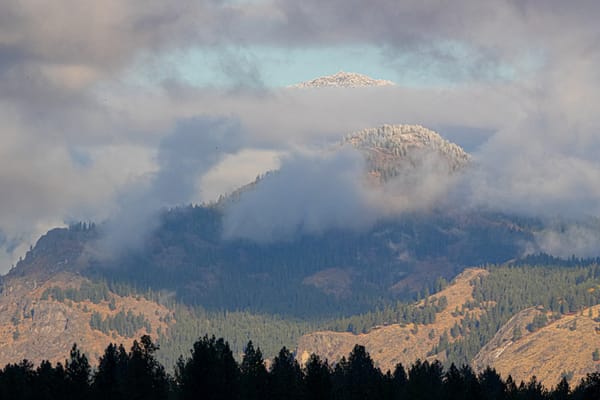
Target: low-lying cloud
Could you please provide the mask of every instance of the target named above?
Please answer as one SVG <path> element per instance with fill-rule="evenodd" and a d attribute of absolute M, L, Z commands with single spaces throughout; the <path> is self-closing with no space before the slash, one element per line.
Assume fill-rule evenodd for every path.
<path fill-rule="evenodd" d="M 406 168 L 397 175 L 383 182 L 369 174 L 365 153 L 346 145 L 323 150 L 300 151 L 283 158 L 279 169 L 267 175 L 256 184 L 244 191 L 239 199 L 228 202 L 225 209 L 223 238 L 230 239 L 242 238 L 260 242 L 289 240 L 300 234 L 319 234 L 329 230 L 344 229 L 357 231 L 367 229 L 382 218 L 399 216 L 406 212 L 425 211 L 442 204 L 457 177 L 451 173 L 448 160 L 436 152 L 423 152 L 418 166 L 413 167 L 406 163 Z"/>
<path fill-rule="evenodd" d="M 600 253 L 600 223 L 597 218 L 590 221 L 580 221 L 576 224 L 572 223 L 562 224 L 555 224 L 549 223 L 547 227 L 536 234 L 535 241 L 537 245 L 536 251 L 542 251 L 559 257 L 568 258 L 573 256 L 582 257 L 598 257 Z"/>
<path fill-rule="evenodd" d="M 253 187 L 244 192 L 239 200 L 230 202 L 226 208 L 224 222 L 224 238 L 243 238 L 263 242 L 268 242 L 291 239 L 298 234 L 316 234 L 332 229 L 359 229 L 369 225 L 375 216 L 367 203 L 364 160 L 356 150 L 347 149 L 334 152 L 301 152 L 282 159 L 280 169 L 265 176 Z"/>
<path fill-rule="evenodd" d="M 6 271 L 46 229 L 74 220 L 131 220 L 122 226 L 143 226 L 150 209 L 197 201 L 213 188 L 199 186 L 243 176 L 218 169 L 224 157 L 249 151 L 282 155 L 280 172 L 265 179 L 261 193 L 249 193 L 244 207 L 256 222 L 236 211 L 229 221 L 229 232 L 249 232 L 248 224 L 261 224 L 259 209 L 272 224 L 287 222 L 275 230 L 263 222 L 262 239 L 307 229 L 312 233 L 328 227 L 359 227 L 380 216 L 456 198 L 461 206 L 515 212 L 547 218 L 564 215 L 580 220 L 599 215 L 600 142 L 597 106 L 600 102 L 598 2 L 530 1 L 480 4 L 465 0 L 445 5 L 430 1 L 402 2 L 387 0 L 365 3 L 278 0 L 214 2 L 108 1 L 97 7 L 71 0 L 42 3 L 28 0 L 0 3 L 0 212 L 0 271 Z M 430 178 L 419 180 L 420 190 L 407 190 L 408 182 L 398 181 L 378 191 L 358 177 L 362 162 L 359 157 L 296 150 L 331 145 L 350 132 L 387 123 L 422 124 L 470 149 L 474 164 L 458 183 Z M 399 76 L 425 74 L 424 84 L 407 87 L 294 91 L 268 88 L 260 59 L 251 55 L 255 45 L 274 50 L 358 46 L 379 48 L 385 64 Z M 234 87 L 197 87 L 160 62 L 170 54 L 223 49 L 218 67 Z M 540 247 L 563 254 L 563 243 L 586 255 L 593 254 L 595 237 L 589 230 L 571 234 L 592 239 L 582 247 L 560 236 L 540 235 Z M 156 75 L 137 76 L 136 64 L 156 59 Z M 349 173 L 361 183 L 350 184 Z M 468 135 L 455 131 L 463 126 Z M 290 206 L 284 201 L 293 193 Z"/>
<path fill-rule="evenodd" d="M 117 197 L 117 208 L 103 228 L 104 235 L 93 251 L 97 254 L 107 256 L 117 255 L 120 251 L 140 245 L 143 239 L 159 225 L 159 212 L 163 209 L 192 202 L 197 192 L 196 184 L 199 176 L 203 176 L 210 168 L 215 166 L 226 155 L 237 152 L 244 144 L 242 128 L 237 120 L 229 118 L 197 117 L 181 121 L 172 134 L 167 136 L 161 141 L 156 158 L 158 169 L 137 180 L 133 185 L 122 190 Z"/>

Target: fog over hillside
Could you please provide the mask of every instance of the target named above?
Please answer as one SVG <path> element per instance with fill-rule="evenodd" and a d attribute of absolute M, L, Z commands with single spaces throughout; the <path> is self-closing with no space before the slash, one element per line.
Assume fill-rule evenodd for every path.
<path fill-rule="evenodd" d="M 594 2 L 505 2 L 483 5 L 466 0 L 451 3 L 378 1 L 350 6 L 337 0 L 327 2 L 279 0 L 173 3 L 110 0 L 97 7 L 64 0 L 41 5 L 32 1 L 0 3 L 0 271 L 6 272 L 43 231 L 76 220 L 120 220 L 121 226 L 108 246 L 134 245 L 152 225 L 157 208 L 216 200 L 223 191 L 230 192 L 277 166 L 280 170 L 229 214 L 231 235 L 241 218 L 250 219 L 262 240 L 288 235 L 299 227 L 317 233 L 329 227 L 360 229 L 381 216 L 425 206 L 497 211 L 544 218 L 547 228 L 537 236 L 537 246 L 555 255 L 598 255 L 600 203 L 600 139 L 597 106 L 600 102 L 598 3 Z M 441 136 L 470 150 L 470 166 L 450 179 L 411 179 L 377 189 L 362 180 L 365 159 L 353 150 L 331 151 L 349 133 L 386 124 L 416 124 L 435 129 Z M 396 85 L 373 87 L 325 87 L 312 90 L 289 89 L 285 86 L 353 68 L 376 79 L 394 81 Z M 333 54 L 316 62 L 310 55 L 320 50 Z M 277 231 L 262 230 L 271 220 L 280 224 Z M 276 82 L 274 76 L 285 76 L 286 85 Z"/>
<path fill-rule="evenodd" d="M 347 136 L 339 145 L 328 149 L 308 150 L 281 159 L 281 168 L 266 176 L 246 191 L 242 191 L 239 199 L 228 203 L 225 208 L 224 231 L 225 238 L 244 238 L 261 242 L 291 239 L 295 234 L 304 233 L 314 234 L 333 229 L 365 230 L 378 221 L 390 217 L 396 217 L 405 212 L 426 211 L 438 206 L 453 207 L 444 200 L 467 166 L 469 157 L 460 147 L 446 141 L 437 134 L 420 126 L 400 125 L 385 125 L 374 129 L 366 129 Z"/>

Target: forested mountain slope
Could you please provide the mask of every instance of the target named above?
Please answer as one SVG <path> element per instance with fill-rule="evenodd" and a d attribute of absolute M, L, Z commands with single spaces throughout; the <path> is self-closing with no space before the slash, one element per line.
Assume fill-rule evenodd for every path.
<path fill-rule="evenodd" d="M 151 233 L 141 247 L 127 252 L 117 258 L 98 258 L 93 251 L 94 240 L 102 233 L 102 227 L 80 225 L 49 231 L 6 278 L 35 274 L 50 275 L 59 270 L 78 272 L 91 278 L 125 283 L 141 290 L 168 291 L 185 304 L 202 305 L 208 309 L 246 310 L 297 317 L 322 318 L 364 312 L 383 302 L 414 296 L 428 286 L 430 290 L 438 276 L 451 277 L 465 267 L 488 262 L 502 262 L 515 257 L 522 251 L 522 243 L 531 239 L 531 232 L 506 216 L 486 214 L 464 215 L 435 212 L 406 215 L 402 218 L 380 223 L 366 232 L 332 231 L 317 235 L 303 235 L 290 242 L 260 244 L 242 240 L 228 241 L 220 238 L 222 211 L 210 206 L 189 206 L 168 211 L 163 214 L 158 229 Z M 346 289 L 338 294 L 328 289 L 328 279 L 337 282 L 342 274 Z"/>
<path fill-rule="evenodd" d="M 549 386 L 554 385 L 565 375 L 574 383 L 587 374 L 598 369 L 600 358 L 599 342 L 600 322 L 600 266 L 593 261 L 588 264 L 568 267 L 555 265 L 543 266 L 490 266 L 485 269 L 469 269 L 462 273 L 446 288 L 412 306 L 416 308 L 432 305 L 430 317 L 413 319 L 414 323 L 408 323 L 392 309 L 383 309 L 375 312 L 386 326 L 377 326 L 361 334 L 320 331 L 303 336 L 299 341 L 298 350 L 299 357 L 306 357 L 313 352 L 331 360 L 339 360 L 355 342 L 364 345 L 382 369 L 392 369 L 397 362 L 408 364 L 420 359 L 438 359 L 447 364 L 471 364 L 480 372 L 488 366 L 496 368 L 505 376 L 509 374 L 518 382 L 535 375 Z M 373 312 L 345 321 L 357 325 L 362 319 L 371 320 Z M 442 300 L 446 308 L 434 307 Z"/>
<path fill-rule="evenodd" d="M 533 332 L 551 322 L 600 304 L 598 260 L 562 260 L 543 255 L 520 259 L 526 249 L 530 249 L 543 225 L 539 220 L 480 210 L 455 210 L 439 207 L 418 211 L 409 211 L 382 218 L 364 230 L 331 229 L 316 233 L 299 233 L 287 240 L 267 242 L 225 238 L 223 234 L 224 204 L 194 205 L 163 210 L 139 245 L 103 254 L 101 244 L 114 224 L 79 223 L 47 232 L 1 281 L 0 328 L 4 340 L 0 346 L 0 361 L 60 357 L 76 342 L 95 356 L 110 340 L 125 341 L 148 332 L 163 347 L 157 356 L 170 368 L 200 335 L 209 334 L 229 338 L 234 354 L 240 357 L 249 338 L 255 340 L 269 358 L 283 346 L 298 347 L 301 358 L 314 351 L 332 360 L 348 353 L 356 342 L 365 345 L 382 368 L 391 368 L 399 361 L 410 364 L 417 359 L 439 359 L 446 363 L 498 364 L 500 369 L 514 361 L 512 349 L 532 349 L 542 345 Z M 382 185 L 426 167 L 450 177 L 469 167 L 469 156 L 459 147 L 420 126 L 385 126 L 352 134 L 343 142 L 365 152 L 370 185 Z M 578 377 L 593 365 L 577 367 L 562 363 L 560 368 Z M 227 200 L 233 203 L 265 181 L 259 180 Z M 534 339 L 535 345 L 505 347 L 509 336 L 515 345 Z M 595 308 L 589 321 L 580 323 L 588 332 L 592 326 Z M 545 363 L 534 354 L 529 356 L 532 362 Z M 539 373 L 545 379 L 554 379 L 556 375 Z M 516 376 L 528 371 L 512 370 Z M 423 165 L 430 156 L 434 163 Z"/>
<path fill-rule="evenodd" d="M 457 313 L 456 309 L 463 310 L 473 302 L 471 281 L 488 273 L 481 269 L 469 269 L 460 274 L 450 286 L 412 306 L 415 310 L 424 310 L 423 317 L 407 318 L 406 322 L 397 323 L 401 316 L 393 314 L 389 309 L 386 324 L 374 327 L 365 333 L 356 334 L 349 332 L 316 332 L 306 335 L 299 339 L 297 351 L 299 359 L 304 363 L 312 353 L 335 362 L 350 352 L 356 343 L 362 345 L 370 351 L 377 365 L 383 370 L 393 370 L 397 363 L 410 364 L 419 359 L 446 359 L 443 351 L 448 343 L 456 340 L 460 335 L 452 331 L 461 321 L 464 315 L 464 311 Z M 479 307 L 473 307 L 469 312 L 476 319 L 483 310 Z M 381 310 L 382 320 L 387 310 Z M 360 321 L 359 316 L 354 323 Z M 352 318 L 348 323 L 353 324 Z"/>
<path fill-rule="evenodd" d="M 153 229 L 146 232 L 140 245 L 118 250 L 113 255 L 102 243 L 106 235 L 119 228 L 119 221 L 112 221 L 110 228 L 105 224 L 81 223 L 48 232 L 8 274 L 8 278 L 34 274 L 49 276 L 61 270 L 81 273 L 89 278 L 124 283 L 141 290 L 168 291 L 181 303 L 202 306 L 210 310 L 241 310 L 307 319 L 340 317 L 367 311 L 389 301 L 412 298 L 427 287 L 430 291 L 437 277 L 451 278 L 466 267 L 487 263 L 499 263 L 518 257 L 533 240 L 538 221 L 482 211 L 457 212 L 447 208 L 407 212 L 382 218 L 363 230 L 337 228 L 315 233 L 299 233 L 286 240 L 265 243 L 242 239 L 228 239 L 223 237 L 224 203 L 213 205 L 179 207 L 161 212 Z M 352 146 L 363 152 L 367 160 L 365 173 L 378 177 L 379 185 L 411 175 L 406 184 L 417 184 L 422 170 L 440 169 L 435 173 L 445 175 L 458 173 L 468 164 L 469 156 L 460 147 L 441 138 L 437 133 L 415 125 L 387 125 L 368 129 L 347 136 L 341 143 Z M 246 194 L 243 189 L 228 200 L 234 202 Z M 246 189 L 250 191 L 264 183 L 259 180 Z"/>
<path fill-rule="evenodd" d="M 135 289 L 122 281 L 87 278 L 78 271 L 63 270 L 50 276 L 40 273 L 34 258 L 22 262 L 21 268 L 4 278 L 0 300 L 0 329 L 5 340 L 0 348 L 0 363 L 26 358 L 38 361 L 44 358 L 59 360 L 75 341 L 93 358 L 110 341 L 125 342 L 148 332 L 163 348 L 156 354 L 169 368 L 200 335 L 211 334 L 229 337 L 235 354 L 240 358 L 249 337 L 264 349 L 266 357 L 272 357 L 282 345 L 293 347 L 298 339 L 298 357 L 303 362 L 312 351 L 333 362 L 350 350 L 356 343 L 365 345 L 377 364 L 384 369 L 391 368 L 398 362 L 409 364 L 418 359 L 439 359 L 447 365 L 469 363 L 479 370 L 488 364 L 516 379 L 527 380 L 533 372 L 549 386 L 563 375 L 572 378 L 572 383 L 597 367 L 598 355 L 594 346 L 600 325 L 598 321 L 600 298 L 600 268 L 595 261 L 569 260 L 560 265 L 537 266 L 533 265 L 489 266 L 484 269 L 467 269 L 449 284 L 439 278 L 432 286 L 433 294 L 415 302 L 387 301 L 364 312 L 346 317 L 308 317 L 301 319 L 274 314 L 224 309 L 212 311 L 200 306 L 182 303 L 173 292 Z M 63 266 L 78 266 L 78 263 L 63 262 Z"/>

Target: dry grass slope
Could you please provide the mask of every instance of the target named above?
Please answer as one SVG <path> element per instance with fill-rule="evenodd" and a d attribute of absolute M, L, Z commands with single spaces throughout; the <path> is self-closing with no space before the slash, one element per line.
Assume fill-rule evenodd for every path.
<path fill-rule="evenodd" d="M 91 329 L 89 322 L 93 312 L 98 312 L 104 317 L 115 314 L 122 310 L 126 312 L 130 310 L 135 314 L 142 313 L 150 323 L 152 328 L 150 335 L 155 338 L 158 327 L 165 331 L 168 327 L 163 318 L 171 312 L 165 307 L 140 297 L 121 297 L 111 292 L 115 307 L 112 311 L 107 300 L 96 304 L 89 301 L 74 302 L 67 300 L 60 302 L 53 299 L 42 300 L 41 295 L 48 287 L 79 287 L 85 278 L 69 273 L 61 273 L 39 285 L 32 279 L 13 279 L 5 283 L 4 291 L 0 296 L 0 366 L 27 358 L 37 364 L 46 359 L 53 362 L 64 361 L 74 342 L 88 355 L 92 364 L 96 363 L 98 358 L 110 342 L 121 343 L 128 347 L 133 339 L 120 336 L 114 330 L 108 335 L 96 330 Z M 143 328 L 136 333 L 137 338 L 148 332 Z"/>
<path fill-rule="evenodd" d="M 564 373 L 572 377 L 570 383 L 575 386 L 586 373 L 600 370 L 600 361 L 593 361 L 592 354 L 595 349 L 600 347 L 600 323 L 595 320 L 600 316 L 600 304 L 573 315 L 566 315 L 550 323 L 546 326 L 532 333 L 522 328 L 523 336 L 517 340 L 512 340 L 512 334 L 514 327 L 518 324 L 524 326 L 533 319 L 533 315 L 541 311 L 534 309 L 524 310 L 511 319 L 481 351 L 474 360 L 474 366 L 480 368 L 484 364 L 489 364 L 495 368 L 505 377 L 510 374 L 516 382 L 529 380 L 534 375 L 548 387 L 556 385 Z"/>
<path fill-rule="evenodd" d="M 467 269 L 453 280 L 451 285 L 429 298 L 446 296 L 448 303 L 448 307 L 436 315 L 436 322 L 430 325 L 412 324 L 403 325 L 399 324 L 377 327 L 365 334 L 356 335 L 351 333 L 326 331 L 312 333 L 299 338 L 297 352 L 300 361 L 304 363 L 312 352 L 331 361 L 337 361 L 343 356 L 347 356 L 355 344 L 364 345 L 376 363 L 383 371 L 392 370 L 398 362 L 408 365 L 419 359 L 427 359 L 427 354 L 439 341 L 440 337 L 445 331 L 449 331 L 463 316 L 453 316 L 453 311 L 473 299 L 471 281 L 488 273 L 482 269 Z M 476 315 L 483 310 L 472 310 Z M 440 358 L 441 355 L 434 355 L 429 358 Z M 429 334 L 433 328 L 434 334 Z"/>

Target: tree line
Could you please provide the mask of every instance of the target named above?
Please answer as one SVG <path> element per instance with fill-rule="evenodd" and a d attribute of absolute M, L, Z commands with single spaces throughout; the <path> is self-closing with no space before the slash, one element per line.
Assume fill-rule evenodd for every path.
<path fill-rule="evenodd" d="M 221 338 L 205 336 L 195 342 L 188 356 L 179 358 L 173 375 L 168 374 L 156 357 L 158 346 L 145 334 L 127 352 L 122 345 L 109 344 L 100 358 L 96 368 L 92 369 L 86 356 L 74 345 L 65 363 L 42 362 L 37 368 L 29 361 L 6 365 L 0 372 L 0 399 L 29 400 L 61 399 L 164 400 L 170 399 L 245 400 L 271 399 L 276 400 L 358 400 L 383 399 L 440 400 L 468 399 L 479 400 L 588 400 L 600 398 L 600 372 L 589 373 L 572 389 L 565 377 L 553 389 L 547 389 L 533 377 L 527 382 L 516 384 L 509 375 L 505 380 L 494 369 L 488 368 L 477 374 L 467 365 L 444 368 L 440 362 L 418 361 L 406 368 L 399 363 L 393 371 L 381 372 L 364 347 L 357 344 L 348 356 L 333 364 L 313 354 L 302 367 L 289 349 L 283 347 L 268 367 L 259 348 L 248 342 L 241 363 L 236 361 L 227 341 Z"/>

